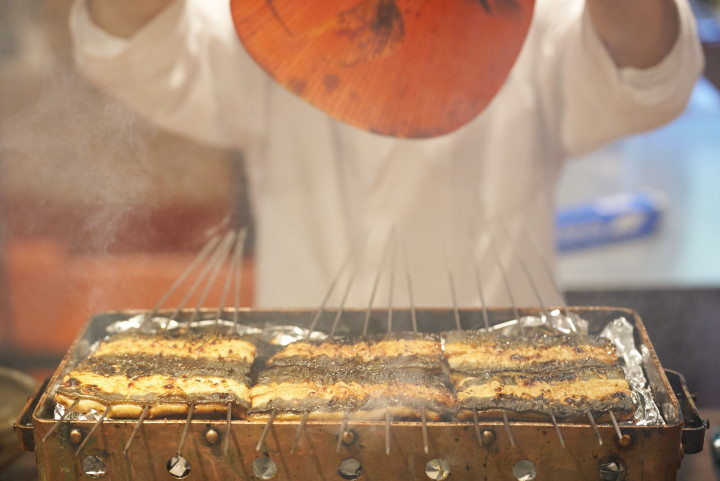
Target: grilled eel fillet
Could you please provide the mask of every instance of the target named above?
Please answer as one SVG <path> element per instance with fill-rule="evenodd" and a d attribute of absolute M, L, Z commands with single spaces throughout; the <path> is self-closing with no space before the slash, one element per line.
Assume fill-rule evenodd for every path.
<path fill-rule="evenodd" d="M 102 411 L 109 409 L 108 416 L 115 418 L 138 418 L 146 404 L 151 406 L 147 416 L 151 418 L 186 414 L 190 404 L 195 404 L 195 413 L 202 414 L 225 411 L 230 403 L 236 416 L 242 416 L 249 405 L 249 372 L 257 349 L 253 344 L 237 336 L 204 331 L 204 333 L 168 334 L 122 334 L 113 336 L 100 343 L 96 351 L 65 376 L 55 394 L 55 401 L 67 407 L 78 399 L 77 412 Z"/>
<path fill-rule="evenodd" d="M 440 376 L 412 370 L 406 371 L 394 369 L 390 366 L 355 364 L 339 361 L 331 368 L 327 365 L 321 369 L 304 365 L 274 367 L 260 373 L 257 384 L 251 389 L 252 406 L 248 412 L 250 419 L 265 419 L 275 410 L 277 419 L 291 420 L 300 418 L 306 412 L 309 419 L 342 419 L 346 412 L 354 419 L 382 419 L 388 411 L 397 419 L 420 419 L 423 408 L 429 420 L 438 420 L 452 412 L 455 402 L 454 397 Z"/>
<path fill-rule="evenodd" d="M 336 365 L 339 360 L 355 365 L 361 364 L 382 366 L 388 369 L 414 369 L 426 372 L 440 372 L 442 368 L 442 351 L 439 337 L 435 335 L 409 332 L 397 332 L 386 334 L 322 342 L 300 341 L 290 344 L 268 361 L 268 366 L 296 366 L 300 365 L 313 366 L 321 370 L 325 366 Z"/>
<path fill-rule="evenodd" d="M 454 373 L 452 376 L 457 392 L 458 419 L 467 419 L 473 417 L 473 410 L 477 410 L 479 415 L 486 418 L 501 418 L 503 411 L 509 413 L 510 417 L 525 420 L 547 420 L 548 415 L 553 414 L 559 419 L 569 421 L 587 420 L 587 411 L 590 411 L 595 419 L 601 422 L 610 421 L 608 411 L 612 410 L 617 419 L 627 419 L 633 416 L 635 408 L 630 396 L 630 389 L 621 367 L 601 367 L 559 372 L 553 369 L 533 373 L 505 372 Z"/>
<path fill-rule="evenodd" d="M 465 372 L 482 370 L 501 371 L 505 370 L 531 372 L 535 370 L 575 368 L 579 365 L 586 367 L 602 367 L 615 365 L 617 361 L 615 346 L 605 338 L 589 336 L 538 336 L 513 338 L 475 331 L 452 331 L 445 334 L 445 347 L 444 352 L 451 371 Z"/>

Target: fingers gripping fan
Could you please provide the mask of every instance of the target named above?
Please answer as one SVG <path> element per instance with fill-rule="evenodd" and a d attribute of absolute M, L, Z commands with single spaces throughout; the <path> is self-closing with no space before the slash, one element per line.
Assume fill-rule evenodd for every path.
<path fill-rule="evenodd" d="M 531 21 L 534 0 L 230 0 L 235 29 L 247 51 L 273 78 L 288 89 L 334 117 L 355 126 L 381 134 L 400 137 L 423 138 L 448 133 L 467 123 L 482 111 L 501 87 L 518 55 Z"/>

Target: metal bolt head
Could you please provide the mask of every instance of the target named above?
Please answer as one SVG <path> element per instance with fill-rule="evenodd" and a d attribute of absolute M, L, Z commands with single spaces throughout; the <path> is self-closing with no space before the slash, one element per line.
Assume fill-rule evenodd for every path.
<path fill-rule="evenodd" d="M 357 479 L 362 474 L 363 470 L 362 465 L 360 461 L 354 458 L 345 458 L 338 464 L 338 474 L 344 479 L 351 481 Z"/>
<path fill-rule="evenodd" d="M 623 434 L 621 438 L 620 438 L 618 442 L 621 447 L 626 448 L 631 446 L 633 442 L 633 440 L 631 436 L 627 434 Z"/>
<path fill-rule="evenodd" d="M 483 447 L 484 446 L 488 446 L 495 442 L 496 438 L 494 431 L 490 430 L 483 430 L 481 434 L 481 439 Z"/>
<path fill-rule="evenodd" d="M 342 433 L 342 444 L 346 446 L 348 446 L 354 443 L 356 439 L 356 433 L 352 430 L 347 430 Z"/>
<path fill-rule="evenodd" d="M 83 437 L 82 432 L 78 429 L 76 428 L 71 430 L 69 434 L 69 438 L 70 442 L 74 444 L 78 444 L 82 441 Z"/>
<path fill-rule="evenodd" d="M 168 472 L 173 478 L 180 479 L 186 478 L 189 474 L 192 468 L 191 464 L 187 459 L 182 456 L 173 456 L 168 462 L 166 466 Z"/>
<path fill-rule="evenodd" d="M 215 445 L 219 440 L 220 436 L 219 432 L 215 429 L 213 428 L 209 428 L 205 433 L 205 439 L 207 443 L 211 445 Z"/>
<path fill-rule="evenodd" d="M 277 471 L 277 467 L 276 463 L 267 457 L 261 457 L 254 460 L 252 464 L 252 470 L 255 476 L 262 480 L 268 480 L 272 478 L 276 475 Z"/>
<path fill-rule="evenodd" d="M 512 471 L 512 473 L 518 481 L 531 481 L 535 479 L 537 475 L 537 470 L 535 465 L 531 460 L 523 459 L 514 464 Z"/>
<path fill-rule="evenodd" d="M 444 459 L 439 458 L 430 460 L 426 465 L 425 470 L 427 477 L 434 481 L 441 481 L 446 479 L 450 474 L 450 466 L 448 462 Z"/>
<path fill-rule="evenodd" d="M 106 467 L 105 463 L 103 459 L 97 456 L 88 456 L 83 459 L 81 466 L 84 474 L 91 478 L 102 478 L 106 473 Z"/>
<path fill-rule="evenodd" d="M 599 466 L 599 473 L 601 481 L 622 481 L 625 476 L 625 471 L 624 467 L 620 462 L 614 461 L 611 461 L 603 463 Z"/>

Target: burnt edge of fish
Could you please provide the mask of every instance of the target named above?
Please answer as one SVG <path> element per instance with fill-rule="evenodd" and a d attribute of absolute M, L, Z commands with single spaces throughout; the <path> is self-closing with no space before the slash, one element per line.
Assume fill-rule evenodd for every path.
<path fill-rule="evenodd" d="M 81 361 L 76 369 L 78 371 L 88 371 L 105 377 L 116 376 L 123 376 L 130 380 L 135 380 L 141 377 L 156 375 L 166 376 L 176 378 L 181 376 L 192 377 L 207 377 L 232 378 L 249 385 L 250 381 L 249 374 L 251 367 L 250 363 L 238 360 L 198 359 L 190 357 L 166 357 L 149 354 L 127 354 L 91 357 Z"/>
<path fill-rule="evenodd" d="M 468 344 L 493 344 L 499 349 L 504 349 L 530 347 L 541 349 L 563 345 L 577 347 L 585 345 L 615 351 L 615 347 L 611 340 L 601 336 L 585 335 L 556 335 L 506 336 L 483 331 L 467 330 L 455 330 L 441 333 L 446 345 L 455 343 Z"/>

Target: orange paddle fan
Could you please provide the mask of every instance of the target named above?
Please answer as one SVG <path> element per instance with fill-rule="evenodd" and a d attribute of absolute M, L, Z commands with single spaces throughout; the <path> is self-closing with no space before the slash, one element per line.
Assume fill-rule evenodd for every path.
<path fill-rule="evenodd" d="M 482 111 L 501 87 L 518 55 L 531 21 L 534 0 L 231 0 L 231 9 L 236 30 L 247 51 L 276 81 L 337 119 L 373 132 L 401 137 L 422 138 L 449 133 L 468 122 Z"/>

